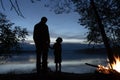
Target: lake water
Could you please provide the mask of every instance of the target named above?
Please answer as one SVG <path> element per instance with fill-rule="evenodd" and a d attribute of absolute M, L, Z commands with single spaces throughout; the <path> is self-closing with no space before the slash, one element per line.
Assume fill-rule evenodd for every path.
<path fill-rule="evenodd" d="M 81 50 L 89 47 L 92 47 L 90 46 L 76 43 L 72 44 L 74 43 L 65 43 L 67 44 L 63 44 L 62 49 L 63 47 L 62 56 L 62 72 L 80 73 L 92 73 L 97 69 L 94 67 L 92 67 L 85 64 L 86 63 L 88 63 L 96 65 L 101 64 L 105 66 L 107 65 L 107 60 L 106 62 L 107 56 L 105 51 L 97 50 L 99 51 L 83 51 Z M 36 66 L 36 58 L 35 49 L 34 45 L 26 44 L 25 44 L 23 48 L 26 52 L 24 52 L 17 54 L 13 54 L 12 57 L 7 59 L 7 62 L 6 62 L 2 64 L 0 64 L 0 74 L 3 73 L 24 73 L 35 72 Z M 55 70 L 55 66 L 53 56 L 53 52 L 51 49 L 49 52 L 48 65 L 50 69 L 54 71 Z"/>

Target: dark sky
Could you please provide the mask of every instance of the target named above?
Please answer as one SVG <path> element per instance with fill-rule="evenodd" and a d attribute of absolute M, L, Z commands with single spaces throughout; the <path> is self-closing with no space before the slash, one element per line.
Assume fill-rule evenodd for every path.
<path fill-rule="evenodd" d="M 42 16 L 46 16 L 48 18 L 48 22 L 47 23 L 49 27 L 50 36 L 52 41 L 58 37 L 58 36 L 62 37 L 65 42 L 69 40 L 70 41 L 78 42 L 82 40 L 86 36 L 85 34 L 87 30 L 85 29 L 84 28 L 84 27 L 77 23 L 79 18 L 79 15 L 77 13 L 73 12 L 66 14 L 68 13 L 59 14 L 55 14 L 54 11 L 50 11 L 50 8 L 45 8 L 42 3 L 43 2 L 36 1 L 38 2 L 32 3 L 31 4 L 30 0 L 18 0 L 18 1 L 20 8 L 21 11 L 25 17 L 26 18 L 23 18 L 17 15 L 17 14 L 14 10 L 10 11 L 10 5 L 9 0 L 3 0 L 4 6 L 5 6 L 5 10 L 2 9 L 0 5 L 0 12 L 5 13 L 3 14 L 7 15 L 7 19 L 8 19 L 12 22 L 16 24 L 14 25 L 22 26 L 23 28 L 27 28 L 27 29 L 29 32 L 30 36 L 28 36 L 27 40 L 32 40 L 32 36 L 34 27 L 35 24 L 39 22 Z"/>

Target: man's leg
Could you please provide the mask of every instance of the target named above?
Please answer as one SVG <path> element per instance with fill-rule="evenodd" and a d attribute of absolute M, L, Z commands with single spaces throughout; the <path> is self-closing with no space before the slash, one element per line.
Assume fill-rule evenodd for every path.
<path fill-rule="evenodd" d="M 48 53 L 46 52 L 44 52 L 42 58 L 42 67 L 45 72 L 47 71 L 48 67 L 47 61 L 48 57 Z"/>
<path fill-rule="evenodd" d="M 43 49 L 42 61 L 42 65 L 43 71 L 45 71 L 46 72 L 48 68 L 47 60 L 48 58 L 48 49 L 49 49 L 47 45 L 45 45 L 44 44 Z"/>
<path fill-rule="evenodd" d="M 41 67 L 41 50 L 39 46 L 37 46 L 36 53 L 36 63 L 37 73 L 40 73 Z"/>

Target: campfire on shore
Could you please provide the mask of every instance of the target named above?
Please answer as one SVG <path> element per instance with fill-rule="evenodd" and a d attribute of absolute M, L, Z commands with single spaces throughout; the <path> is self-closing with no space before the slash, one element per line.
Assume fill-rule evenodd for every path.
<path fill-rule="evenodd" d="M 94 67 L 96 67 L 96 71 L 100 73 L 109 74 L 116 74 L 120 75 L 120 57 L 116 56 L 118 57 L 114 57 L 115 61 L 116 62 L 110 63 L 109 62 L 107 66 L 99 65 L 95 65 L 87 63 L 84 64 Z"/>
<path fill-rule="evenodd" d="M 120 74 L 120 57 L 117 56 L 116 58 L 114 55 L 115 62 L 111 63 L 108 63 L 108 65 L 106 67 L 101 65 L 98 65 L 97 70 L 97 71 L 101 73 L 108 74 L 115 73 Z"/>

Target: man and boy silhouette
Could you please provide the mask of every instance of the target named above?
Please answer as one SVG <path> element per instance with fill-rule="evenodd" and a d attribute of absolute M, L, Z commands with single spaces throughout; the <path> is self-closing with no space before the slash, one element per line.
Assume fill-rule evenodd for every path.
<path fill-rule="evenodd" d="M 48 54 L 49 48 L 53 49 L 54 51 L 54 55 L 56 67 L 56 71 L 61 71 L 61 64 L 62 58 L 61 60 L 62 46 L 61 48 L 62 39 L 63 38 L 59 37 L 56 39 L 56 43 L 54 43 L 54 44 L 51 48 L 50 45 L 50 39 L 48 27 L 46 23 L 47 22 L 47 18 L 46 17 L 42 17 L 40 22 L 35 25 L 34 28 L 33 35 L 33 39 L 35 44 L 36 50 L 36 65 L 37 73 L 39 74 L 41 71 L 46 72 L 48 71 L 48 62 L 47 64 Z"/>

